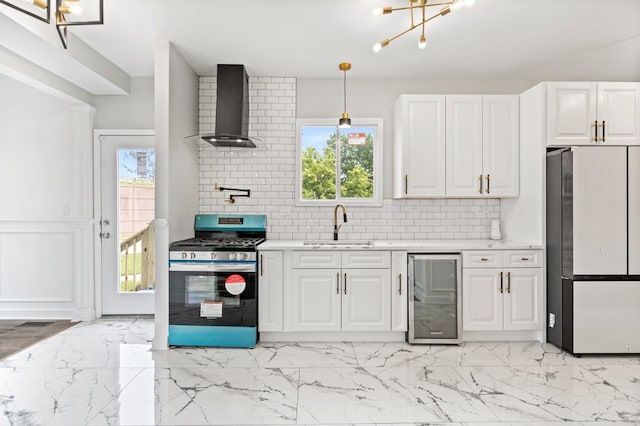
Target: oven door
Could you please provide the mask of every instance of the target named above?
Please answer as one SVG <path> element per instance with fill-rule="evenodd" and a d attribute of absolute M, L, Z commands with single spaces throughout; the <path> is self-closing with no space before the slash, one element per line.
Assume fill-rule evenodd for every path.
<path fill-rule="evenodd" d="M 169 325 L 243 326 L 250 327 L 257 327 L 257 301 L 256 262 L 202 263 L 187 263 L 171 262 L 169 270 Z"/>

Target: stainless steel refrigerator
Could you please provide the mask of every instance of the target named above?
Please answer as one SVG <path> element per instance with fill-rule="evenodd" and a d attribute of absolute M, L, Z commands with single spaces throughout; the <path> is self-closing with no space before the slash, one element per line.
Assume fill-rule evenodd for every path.
<path fill-rule="evenodd" d="M 569 352 L 576 354 L 619 353 L 640 353 L 640 147 L 626 147 L 584 146 L 547 152 L 546 206 L 547 282 L 547 340 Z"/>
<path fill-rule="evenodd" d="M 408 338 L 409 343 L 434 343 L 459 344 L 461 340 L 461 262 L 459 254 L 408 254 L 409 321 Z"/>

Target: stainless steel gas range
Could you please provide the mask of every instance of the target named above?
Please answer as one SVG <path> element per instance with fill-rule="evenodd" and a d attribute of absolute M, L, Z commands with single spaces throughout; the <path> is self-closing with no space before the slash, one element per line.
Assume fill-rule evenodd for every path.
<path fill-rule="evenodd" d="M 257 246 L 266 238 L 266 215 L 211 214 L 200 214 L 195 217 L 195 238 L 175 242 L 170 245 L 169 260 L 169 345 L 176 346 L 254 347 L 257 340 L 258 303 L 257 294 L 257 265 L 256 258 Z"/>

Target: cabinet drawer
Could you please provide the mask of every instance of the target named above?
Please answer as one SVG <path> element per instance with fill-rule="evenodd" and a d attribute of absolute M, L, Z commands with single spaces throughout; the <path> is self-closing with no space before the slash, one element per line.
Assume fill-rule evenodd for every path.
<path fill-rule="evenodd" d="M 467 268 L 470 267 L 502 267 L 502 252 L 498 251 L 463 251 L 463 267 Z"/>
<path fill-rule="evenodd" d="M 342 251 L 342 268 L 390 268 L 390 252 L 386 251 Z"/>
<path fill-rule="evenodd" d="M 536 251 L 526 250 L 524 251 L 508 251 L 503 253 L 503 267 L 543 267 L 542 251 Z"/>
<path fill-rule="evenodd" d="M 341 268 L 341 257 L 339 251 L 292 251 L 292 268 Z"/>

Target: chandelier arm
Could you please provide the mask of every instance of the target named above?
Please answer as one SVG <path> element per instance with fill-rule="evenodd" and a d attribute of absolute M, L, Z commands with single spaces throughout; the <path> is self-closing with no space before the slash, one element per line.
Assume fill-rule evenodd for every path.
<path fill-rule="evenodd" d="M 445 6 L 453 4 L 456 1 L 448 1 L 444 2 L 429 4 L 425 4 L 424 7 L 422 6 L 410 6 L 394 8 L 390 8 L 391 12 L 406 10 L 410 10 L 411 9 L 420 7 L 421 8 L 431 7 L 434 6 Z"/>

